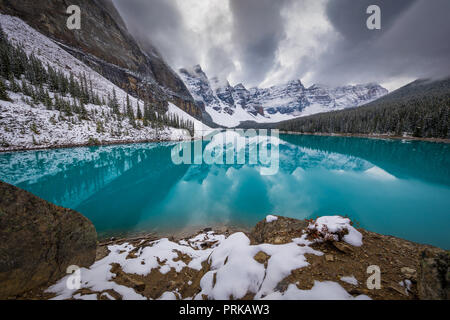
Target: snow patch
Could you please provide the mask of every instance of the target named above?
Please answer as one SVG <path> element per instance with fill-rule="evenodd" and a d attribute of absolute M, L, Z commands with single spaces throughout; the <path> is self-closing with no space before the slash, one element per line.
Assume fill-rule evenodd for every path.
<path fill-rule="evenodd" d="M 323 282 L 315 281 L 312 290 L 302 290 L 298 289 L 296 285 L 290 284 L 287 290 L 283 293 L 279 292 L 275 292 L 265 297 L 265 299 L 272 300 L 371 300 L 369 296 L 364 295 L 360 295 L 356 297 L 351 296 L 345 289 L 336 282 L 326 281 Z"/>
<path fill-rule="evenodd" d="M 320 241 L 326 240 L 337 241 L 341 241 L 341 235 L 345 234 L 342 239 L 346 242 L 354 246 L 358 246 L 358 247 L 362 245 L 362 234 L 353 227 L 350 223 L 350 219 L 339 216 L 325 216 L 317 218 L 314 222 L 309 224 L 308 228 L 310 232 L 314 232 L 320 236 Z"/>
<path fill-rule="evenodd" d="M 109 246 L 110 253 L 87 269 L 83 268 L 81 272 L 82 287 L 95 291 L 113 290 L 122 295 L 124 299 L 146 299 L 130 288 L 114 283 L 115 274 L 110 271 L 112 263 L 119 264 L 124 272 L 142 275 L 147 275 L 152 269 L 159 269 L 160 273 L 172 268 L 179 273 L 183 268 L 202 269 L 201 263 L 207 261 L 211 268 L 200 280 L 201 291 L 190 299 L 202 299 L 203 295 L 210 299 L 240 299 L 250 292 L 254 294 L 255 299 L 352 299 L 354 298 L 335 282 L 316 282 L 312 290 L 300 290 L 294 285 L 290 285 L 285 292 L 278 292 L 276 288 L 277 284 L 295 270 L 309 265 L 304 254 L 322 255 L 323 253 L 308 247 L 312 242 L 308 241 L 305 235 L 286 244 L 278 245 L 266 244 L 250 245 L 250 239 L 242 232 L 235 233 L 226 238 L 222 235 L 217 235 L 212 232 L 199 234 L 191 239 L 175 242 L 164 239 L 151 242 L 146 246 L 137 250 L 134 246 L 127 243 Z M 67 299 L 72 297 L 80 299 L 94 298 L 94 294 L 83 296 L 67 288 L 66 283 L 68 275 L 46 291 L 57 293 L 56 299 Z M 267 267 L 253 258 L 260 250 L 268 256 Z M 181 298 L 177 290 L 170 292 L 166 292 L 158 299 L 174 299 Z M 179 253 L 188 255 L 192 260 L 187 264 L 179 259 Z M 134 252 L 134 257 L 126 259 L 130 252 Z M 359 296 L 355 299 L 369 298 L 365 296 Z M 204 246 L 206 242 L 210 242 L 209 246 Z"/>
<path fill-rule="evenodd" d="M 358 285 L 358 282 L 356 278 L 352 275 L 353 276 L 344 276 L 340 278 L 341 281 L 354 285 Z"/>

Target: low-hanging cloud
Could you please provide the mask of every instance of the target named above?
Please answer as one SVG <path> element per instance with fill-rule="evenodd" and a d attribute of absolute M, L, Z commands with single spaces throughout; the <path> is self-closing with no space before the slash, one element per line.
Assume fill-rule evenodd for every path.
<path fill-rule="evenodd" d="M 314 72 L 314 81 L 325 81 L 333 84 L 371 81 L 384 82 L 397 78 L 443 77 L 450 75 L 450 45 L 448 39 L 450 35 L 450 20 L 447 15 L 450 10 L 450 1 L 444 0 L 438 0 L 428 1 L 424 0 L 380 1 L 364 0 L 355 5 L 355 1 L 342 0 L 329 2 L 327 13 L 329 19 L 342 38 L 331 48 L 319 58 L 322 62 Z M 365 26 L 365 22 L 368 15 L 360 16 L 363 8 L 374 2 L 381 7 L 382 30 L 368 30 Z"/>
<path fill-rule="evenodd" d="M 125 21 L 130 32 L 145 45 L 153 44 L 163 57 L 169 64 L 174 65 L 184 62 L 188 62 L 192 64 L 196 63 L 197 55 L 194 42 L 196 35 L 188 30 L 184 24 L 183 17 L 177 6 L 175 1 L 159 0 L 112 0 Z"/>
<path fill-rule="evenodd" d="M 290 0 L 281 0 L 277 1 L 269 0 L 230 0 L 231 13 L 233 17 L 233 41 L 241 67 L 241 72 L 240 76 L 244 83 L 257 84 L 263 81 L 266 75 L 276 62 L 276 54 L 281 41 L 285 38 L 285 22 L 281 14 L 281 10 Z"/>
<path fill-rule="evenodd" d="M 450 1 L 442 0 L 275 0 L 113 0 L 131 32 L 139 38 L 149 40 L 174 69 L 200 63 L 209 77 L 218 76 L 229 79 L 232 84 L 241 82 L 248 87 L 254 85 L 270 86 L 301 78 L 308 85 L 318 82 L 333 85 L 373 82 L 386 83 L 400 83 L 400 79 L 409 79 L 446 76 L 450 74 L 450 20 L 448 16 Z M 381 30 L 367 30 L 367 7 L 373 3 L 381 7 Z"/>

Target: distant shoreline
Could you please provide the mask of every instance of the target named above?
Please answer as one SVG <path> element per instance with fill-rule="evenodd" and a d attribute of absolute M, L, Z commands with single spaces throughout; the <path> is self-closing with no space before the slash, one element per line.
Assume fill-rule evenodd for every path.
<path fill-rule="evenodd" d="M 67 144 L 57 145 L 44 146 L 28 147 L 22 147 L 7 149 L 0 149 L 0 153 L 14 152 L 43 150 L 60 149 L 72 148 L 83 147 L 106 146 L 110 145 L 133 144 L 145 143 L 158 142 L 176 142 L 189 141 L 188 139 L 184 140 L 168 140 L 144 139 L 142 140 L 126 140 L 110 141 L 106 141 L 98 143 L 88 143 L 90 142 L 82 143 Z"/>
<path fill-rule="evenodd" d="M 384 139 L 401 140 L 420 141 L 440 143 L 450 143 L 450 139 L 438 138 L 427 138 L 408 136 L 382 135 L 384 134 L 361 134 L 339 133 L 319 133 L 305 132 L 283 131 L 280 130 L 280 134 L 303 135 L 329 136 L 344 137 L 368 138 L 375 139 Z"/>
<path fill-rule="evenodd" d="M 144 143 L 159 142 L 173 142 L 190 141 L 188 140 L 168 140 L 144 139 L 142 140 L 129 140 L 107 141 L 96 143 L 80 143 L 56 145 L 29 147 L 20 147 L 8 149 L 0 149 L 0 153 L 14 152 L 31 151 L 43 150 L 60 149 L 82 147 L 101 146 Z M 336 133 L 318 133 L 286 131 L 280 131 L 280 134 L 303 135 L 325 136 L 348 137 L 380 139 L 404 140 L 415 141 L 421 141 L 439 143 L 450 143 L 450 139 L 438 138 L 426 138 L 407 136 L 382 135 L 368 134 L 358 134 Z"/>

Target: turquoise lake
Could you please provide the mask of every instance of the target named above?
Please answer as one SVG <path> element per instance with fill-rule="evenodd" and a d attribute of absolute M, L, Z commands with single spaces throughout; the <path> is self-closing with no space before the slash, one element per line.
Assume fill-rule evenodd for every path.
<path fill-rule="evenodd" d="M 373 231 L 450 249 L 450 145 L 441 143 L 340 137 L 280 135 L 278 172 L 273 175 L 262 175 L 257 165 L 195 164 L 173 164 L 171 153 L 176 143 L 150 143 L 4 153 L 0 154 L 0 179 L 29 191 L 53 203 L 80 211 L 92 221 L 101 237 L 124 233 L 147 231 L 167 233 L 184 229 L 226 224 L 237 226 L 250 227 L 270 213 L 302 219 L 325 215 L 348 215 L 362 227 Z M 203 142 L 204 149 L 209 142 Z"/>

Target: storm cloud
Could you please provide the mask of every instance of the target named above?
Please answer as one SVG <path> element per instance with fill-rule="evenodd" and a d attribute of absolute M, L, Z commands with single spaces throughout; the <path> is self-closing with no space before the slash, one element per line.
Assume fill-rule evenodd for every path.
<path fill-rule="evenodd" d="M 269 0 L 230 0 L 230 7 L 233 20 L 233 42 L 241 67 L 241 77 L 244 83 L 262 82 L 276 61 L 276 54 L 281 41 L 285 39 L 286 35 L 284 27 L 285 23 L 284 19 L 281 14 L 281 10 L 288 2 L 288 0 L 281 0 L 277 1 Z"/>
<path fill-rule="evenodd" d="M 248 86 L 258 85 L 267 86 L 283 83 L 293 79 L 302 79 L 307 86 L 316 83 L 339 85 L 357 83 L 378 82 L 392 89 L 418 78 L 427 77 L 440 77 L 450 75 L 450 20 L 448 16 L 450 9 L 450 1 L 442 0 L 240 0 L 113 0 L 131 32 L 141 39 L 148 39 L 174 69 L 200 64 L 208 75 L 226 78 L 233 84 L 241 82 Z M 381 30 L 370 30 L 366 28 L 367 7 L 373 3 L 381 7 Z"/>
<path fill-rule="evenodd" d="M 344 82 L 363 82 L 367 81 L 388 82 L 398 79 L 408 79 L 449 76 L 450 72 L 450 45 L 448 40 L 450 36 L 450 20 L 447 15 L 450 10 L 450 2 L 445 0 L 428 1 L 424 0 L 408 1 L 376 1 L 382 10 L 382 30 L 371 30 L 357 25 L 365 22 L 361 16 L 361 9 L 374 1 L 359 1 L 355 8 L 355 1 L 342 0 L 329 2 L 327 9 L 327 15 L 331 23 L 341 36 L 334 46 L 320 57 L 322 62 L 315 72 L 314 79 L 335 83 Z"/>

